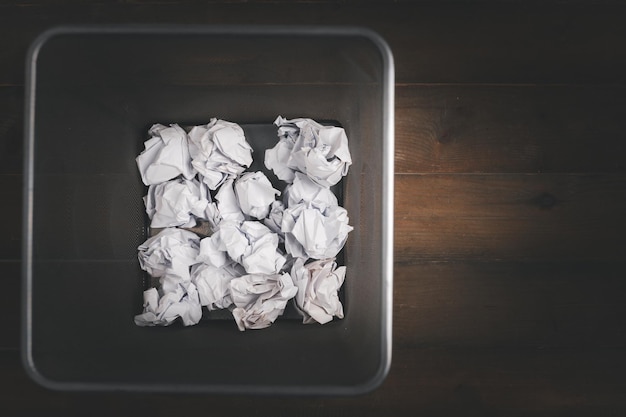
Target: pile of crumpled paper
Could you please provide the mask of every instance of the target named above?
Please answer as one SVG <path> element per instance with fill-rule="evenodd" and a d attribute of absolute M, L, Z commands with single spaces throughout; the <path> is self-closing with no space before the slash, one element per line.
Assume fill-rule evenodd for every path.
<path fill-rule="evenodd" d="M 263 172 L 246 172 L 253 160 L 253 150 L 238 124 L 213 118 L 207 125 L 196 126 L 187 131 L 176 124 L 168 126 L 156 124 L 149 129 L 150 139 L 145 142 L 145 149 L 136 159 L 142 180 L 148 188 L 144 201 L 151 228 L 162 230 L 138 247 L 140 267 L 158 280 L 159 286 L 144 291 L 144 311 L 134 318 L 138 326 L 166 326 L 179 319 L 186 326 L 197 324 L 202 317 L 202 306 L 209 310 L 229 309 L 240 330 L 267 328 L 283 313 L 288 301 L 292 298 L 305 323 L 327 323 L 335 317 L 343 318 L 343 308 L 337 293 L 344 281 L 346 268 L 335 263 L 336 256 L 342 249 L 352 228 L 346 210 L 340 207 L 332 189 L 347 173 L 352 161 L 344 128 L 323 125 L 306 118 L 288 120 L 279 116 L 274 123 L 278 128 L 278 144 L 265 152 L 265 166 L 286 184 L 272 184 Z M 200 222 L 208 223 L 210 231 L 207 237 L 191 231 Z"/>

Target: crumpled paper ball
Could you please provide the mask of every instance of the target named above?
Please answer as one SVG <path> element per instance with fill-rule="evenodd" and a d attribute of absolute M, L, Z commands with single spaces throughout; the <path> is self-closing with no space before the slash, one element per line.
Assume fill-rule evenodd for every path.
<path fill-rule="evenodd" d="M 240 331 L 248 329 L 261 329 L 269 326 L 284 312 L 287 302 L 295 296 L 298 291 L 288 273 L 265 275 L 257 274 L 245 275 L 230 281 L 231 295 L 235 308 L 231 311 Z"/>
<path fill-rule="evenodd" d="M 245 218 L 238 201 L 234 189 L 234 181 L 231 178 L 222 184 L 215 196 L 217 203 L 217 219 L 216 223 L 218 224 L 222 221 L 244 222 Z"/>
<path fill-rule="evenodd" d="M 252 164 L 252 148 L 246 140 L 243 129 L 238 124 L 218 119 L 212 118 L 208 124 L 193 127 L 189 133 L 189 150 L 194 168 L 203 176 L 203 180 L 211 190 L 215 190 L 228 179 L 234 179 Z"/>
<path fill-rule="evenodd" d="M 301 118 L 289 120 L 278 116 L 274 123 L 279 127 L 278 131 L 279 141 L 272 149 L 268 149 L 265 154 L 265 165 L 268 169 L 272 169 L 280 180 L 290 183 L 294 181 L 296 171 L 304 173 L 313 181 L 324 187 L 329 187 L 338 183 L 347 173 L 352 161 L 348 145 L 348 140 L 343 128 L 331 126 L 324 126 L 311 119 Z"/>
<path fill-rule="evenodd" d="M 303 324 L 317 323 L 324 324 L 330 322 L 335 316 L 341 319 L 344 317 L 343 307 L 337 293 L 345 280 L 346 266 L 337 267 L 334 258 L 311 262 L 305 265 L 303 258 L 296 258 L 291 270 L 291 276 L 295 285 L 298 289 L 295 299 L 296 307 L 303 317 Z"/>
<path fill-rule="evenodd" d="M 285 189 L 284 194 L 284 201 L 289 208 L 301 203 L 305 203 L 322 211 L 329 207 L 338 205 L 338 200 L 334 193 L 328 188 L 313 182 L 308 176 L 296 171 L 293 183 L 288 185 Z"/>
<path fill-rule="evenodd" d="M 147 213 L 151 221 L 151 227 L 155 228 L 176 227 L 194 227 L 198 219 L 207 217 L 206 209 L 210 201 L 210 195 L 201 191 L 205 186 L 197 180 L 188 180 L 181 178 L 150 186 L 147 194 L 144 198 Z"/>
<path fill-rule="evenodd" d="M 198 260 L 219 268 L 233 261 L 242 265 L 248 274 L 271 274 L 279 272 L 285 263 L 285 257 L 278 252 L 278 246 L 279 240 L 278 235 L 259 222 L 255 221 L 234 222 L 230 221 L 223 221 L 211 236 L 203 239 L 200 244 Z"/>
<path fill-rule="evenodd" d="M 261 171 L 242 174 L 234 183 L 234 190 L 242 212 L 248 216 L 258 219 L 264 219 L 268 214 L 270 210 L 270 205 L 275 201 L 276 197 L 281 194 L 278 190 L 274 189 L 270 181 Z"/>
<path fill-rule="evenodd" d="M 197 289 L 201 305 L 206 306 L 209 310 L 213 310 L 227 308 L 232 304 L 232 299 L 230 293 L 230 281 L 234 278 L 242 276 L 245 272 L 242 267 L 234 263 L 220 267 L 216 267 L 202 263 L 193 266 L 191 270 L 191 278 Z"/>
<path fill-rule="evenodd" d="M 158 234 L 146 240 L 143 244 L 138 247 L 138 256 L 140 267 L 154 277 L 161 277 L 167 275 L 171 277 L 174 276 L 186 281 L 190 280 L 189 270 L 190 266 L 196 263 L 199 251 L 200 239 L 196 234 L 182 229 L 172 228 L 165 228 Z"/>
<path fill-rule="evenodd" d="M 167 326 L 173 323 L 176 319 L 181 318 L 183 325 L 188 326 L 196 324 L 199 322 L 202 316 L 202 311 L 197 290 L 192 282 L 178 284 L 175 289 L 169 292 L 165 292 L 160 298 L 156 288 L 150 288 L 144 292 L 144 312 L 136 316 L 134 320 L 136 325 L 141 326 Z"/>
<path fill-rule="evenodd" d="M 334 258 L 344 246 L 349 233 L 354 228 L 348 224 L 349 220 L 347 212 L 344 208 L 337 206 L 330 207 L 322 211 L 305 203 L 302 203 L 284 210 L 281 228 L 285 236 L 285 249 L 294 257 L 319 259 Z"/>
<path fill-rule="evenodd" d="M 195 176 L 196 172 L 192 165 L 186 132 L 178 124 L 173 124 L 169 127 L 159 124 L 155 124 L 149 129 L 150 139 L 144 143 L 145 148 L 136 159 L 136 161 L 142 180 L 145 185 L 149 185 L 158 184 L 169 180 L 181 175 L 190 180 Z"/>

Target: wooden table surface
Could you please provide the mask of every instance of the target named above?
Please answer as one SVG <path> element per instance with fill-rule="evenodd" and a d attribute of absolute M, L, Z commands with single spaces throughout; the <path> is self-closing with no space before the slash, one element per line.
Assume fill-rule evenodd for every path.
<path fill-rule="evenodd" d="M 414 2 L 390 1 L 234 2 L 147 0 L 52 0 L 10 0 L 0 5 L 0 257 L 2 288 L 0 292 L 0 416 L 41 415 L 229 415 L 234 416 L 515 415 L 626 415 L 626 2 L 620 1 L 476 1 Z M 39 387 L 24 374 L 19 358 L 19 322 L 22 142 L 25 50 L 34 37 L 45 28 L 62 23 L 110 23 L 114 22 L 169 23 L 353 24 L 375 29 L 390 43 L 396 62 L 395 244 L 393 365 L 384 385 L 368 395 L 351 398 L 312 398 L 104 393 L 57 393 Z"/>

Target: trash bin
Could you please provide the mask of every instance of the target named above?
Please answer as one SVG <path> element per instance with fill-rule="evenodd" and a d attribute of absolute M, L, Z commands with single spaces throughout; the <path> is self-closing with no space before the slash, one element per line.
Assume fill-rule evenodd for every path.
<path fill-rule="evenodd" d="M 23 361 L 28 372 L 37 382 L 52 389 L 321 394 L 357 394 L 380 385 L 390 367 L 391 353 L 393 174 L 393 62 L 390 50 L 380 37 L 366 29 L 329 27 L 100 26 L 55 28 L 44 33 L 32 44 L 27 57 L 24 208 L 23 284 Z M 303 325 L 298 320 L 279 320 L 267 330 L 239 332 L 232 321 L 208 320 L 191 327 L 142 328 L 135 325 L 132 317 L 140 312 L 145 278 L 137 261 L 137 248 L 148 236 L 142 197 L 145 193 L 135 162 L 152 123 L 200 124 L 217 117 L 251 127 L 247 132 L 256 159 L 262 159 L 266 128 L 278 115 L 338 121 L 347 130 L 353 162 L 348 176 L 343 179 L 343 202 L 354 228 L 342 253 L 347 270 L 344 293 L 345 318 L 323 325 Z"/>

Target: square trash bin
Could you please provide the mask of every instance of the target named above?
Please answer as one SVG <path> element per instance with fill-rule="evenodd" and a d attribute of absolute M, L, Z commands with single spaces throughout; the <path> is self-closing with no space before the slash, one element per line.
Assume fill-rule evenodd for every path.
<path fill-rule="evenodd" d="M 356 394 L 371 390 L 383 381 L 391 362 L 393 195 L 393 60 L 389 48 L 379 36 L 366 29 L 346 27 L 154 26 L 57 27 L 38 36 L 27 55 L 24 209 L 22 358 L 29 375 L 42 385 L 54 389 L 306 394 Z M 342 183 L 343 204 L 354 228 L 342 253 L 347 272 L 343 291 L 345 318 L 323 325 L 305 325 L 295 320 L 280 320 L 265 330 L 240 332 L 231 320 L 210 320 L 191 327 L 140 328 L 135 325 L 132 318 L 141 311 L 144 276 L 137 261 L 137 248 L 148 236 L 142 199 L 145 192 L 134 159 L 141 152 L 148 128 L 154 123 L 201 124 L 214 117 L 253 127 L 249 131 L 255 159 L 262 158 L 255 146 L 266 146 L 267 138 L 259 136 L 279 113 L 287 118 L 300 117 L 338 121 L 347 131 L 353 164 Z"/>

